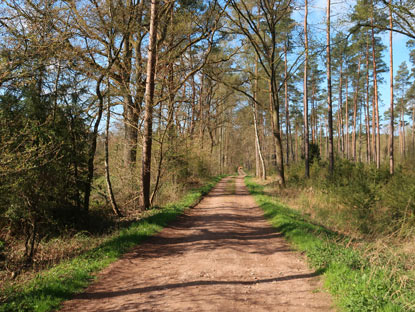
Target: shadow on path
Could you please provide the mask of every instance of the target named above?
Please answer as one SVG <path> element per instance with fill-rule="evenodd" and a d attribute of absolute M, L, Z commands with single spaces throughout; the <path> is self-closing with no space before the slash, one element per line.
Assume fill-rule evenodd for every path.
<path fill-rule="evenodd" d="M 134 294 L 139 294 L 151 292 L 196 286 L 204 286 L 227 285 L 242 285 L 246 286 L 259 284 L 285 281 L 297 279 L 305 279 L 315 277 L 319 275 L 318 271 L 310 274 L 302 274 L 273 278 L 256 280 L 248 281 L 226 281 L 204 280 L 195 281 L 180 283 L 174 283 L 170 284 L 146 287 L 128 289 L 110 292 L 96 292 L 90 293 L 86 292 L 82 294 L 77 297 L 79 299 L 100 299 L 109 298 Z"/>

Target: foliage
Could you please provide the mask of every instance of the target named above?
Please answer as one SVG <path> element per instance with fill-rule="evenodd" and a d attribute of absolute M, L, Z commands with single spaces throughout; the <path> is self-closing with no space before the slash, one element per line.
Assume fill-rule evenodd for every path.
<path fill-rule="evenodd" d="M 0 174 L 2 181 L 0 188 L 0 215 L 3 219 L 1 226 L 8 225 L 10 235 L 24 238 L 26 242 L 25 261 L 31 262 L 36 242 L 42 237 L 57 231 L 59 227 L 74 221 L 80 210 L 80 187 L 84 178 L 86 163 L 86 142 L 88 131 L 84 122 L 72 111 L 73 107 L 62 108 L 54 106 L 52 99 L 45 95 L 40 95 L 34 88 L 28 87 L 19 92 L 9 92 L 0 97 L 0 134 L 2 145 L 0 156 Z"/>
<path fill-rule="evenodd" d="M 406 231 L 415 225 L 415 175 L 398 167 L 393 177 L 389 173 L 389 169 L 385 166 L 378 170 L 373 166 L 341 159 L 337 159 L 335 171 L 333 177 L 329 175 L 326 165 L 322 162 L 313 164 L 311 177 L 309 180 L 299 179 L 303 170 L 302 165 L 291 166 L 288 172 L 288 185 L 295 188 L 299 187 L 305 192 L 311 188 L 317 202 L 314 206 L 307 208 L 311 211 L 319 211 L 322 216 L 319 220 L 323 222 L 326 217 L 330 215 L 326 221 L 344 231 L 353 231 L 358 235 L 380 236 L 397 232 L 401 235 L 405 235 Z"/>

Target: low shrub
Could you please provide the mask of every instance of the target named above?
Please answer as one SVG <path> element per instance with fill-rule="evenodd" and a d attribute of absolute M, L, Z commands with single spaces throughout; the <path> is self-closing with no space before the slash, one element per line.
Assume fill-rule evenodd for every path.
<path fill-rule="evenodd" d="M 415 223 L 415 175 L 398 167 L 393 176 L 389 175 L 389 170 L 386 166 L 379 169 L 372 165 L 357 163 L 342 159 L 337 159 L 334 174 L 330 176 L 327 166 L 321 162 L 314 162 L 311 168 L 310 179 L 299 178 L 304 174 L 304 168 L 302 164 L 291 165 L 287 171 L 287 187 L 295 188 L 307 193 L 308 201 L 313 196 L 313 205 L 305 205 L 309 213 L 324 216 L 319 220 L 324 222 L 327 215 L 331 215 L 330 222 L 334 219 L 336 228 L 342 225 L 346 226 L 341 230 L 354 232 L 358 236 L 363 235 L 376 236 L 397 233 L 404 235 Z M 329 224 L 324 223 L 328 226 L 334 226 Z"/>

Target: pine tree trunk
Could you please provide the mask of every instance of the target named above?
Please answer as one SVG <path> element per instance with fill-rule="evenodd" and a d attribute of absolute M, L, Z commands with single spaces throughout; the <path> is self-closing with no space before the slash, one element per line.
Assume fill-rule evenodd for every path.
<path fill-rule="evenodd" d="M 374 18 L 373 16 L 374 4 L 372 0 L 372 6 L 371 27 L 372 49 L 372 53 L 374 84 L 374 94 L 376 125 L 376 130 L 377 134 L 376 139 L 376 166 L 379 170 L 380 166 L 380 149 L 381 151 L 380 144 L 380 132 L 379 115 L 378 96 L 377 73 L 375 46 L 374 29 Z"/>
<path fill-rule="evenodd" d="M 290 125 L 289 111 L 288 94 L 288 74 L 287 72 L 288 68 L 287 53 L 288 55 L 287 48 L 287 43 L 285 40 L 284 47 L 284 57 L 285 55 L 284 62 L 284 91 L 285 105 L 286 137 L 286 161 L 287 165 L 289 164 L 290 152 L 290 129 L 289 131 Z"/>
<path fill-rule="evenodd" d="M 377 137 L 376 124 L 376 110 L 375 97 L 373 94 L 372 101 L 372 152 L 373 160 L 376 164 L 377 162 L 377 145 L 376 140 L 377 142 L 376 135 Z"/>
<path fill-rule="evenodd" d="M 343 59 L 341 54 L 340 66 L 340 70 L 339 89 L 339 120 L 340 124 L 339 137 L 340 142 L 341 140 L 340 150 L 344 158 L 344 133 L 343 114 Z"/>
<path fill-rule="evenodd" d="M 369 51 L 368 42 L 366 45 L 366 108 L 365 113 L 366 133 L 366 146 L 367 144 L 366 155 L 367 163 L 370 163 L 372 158 L 371 146 L 370 141 L 370 111 L 369 104 L 370 106 L 369 85 Z"/>
<path fill-rule="evenodd" d="M 361 152 L 362 148 L 362 116 L 362 106 L 359 111 L 359 143 L 359 153 L 358 161 L 361 162 L 362 162 Z"/>
<path fill-rule="evenodd" d="M 401 111 L 402 117 L 402 125 L 403 141 L 403 159 L 407 158 L 406 157 L 406 140 L 405 125 L 404 110 L 402 107 L 402 113 Z"/>
<path fill-rule="evenodd" d="M 330 26 L 331 28 L 330 21 L 330 4 L 331 4 L 330 0 L 327 0 L 327 81 L 328 103 L 328 142 L 329 146 L 328 149 L 329 167 L 329 171 L 332 175 L 334 171 L 334 163 L 333 130 L 333 126 L 332 105 L 332 97 L 331 74 L 331 61 L 330 48 L 331 50 L 330 43 Z"/>
<path fill-rule="evenodd" d="M 356 161 L 357 159 L 356 155 L 357 151 L 356 140 L 357 120 L 357 107 L 358 99 L 359 87 L 360 73 L 361 61 L 361 57 L 359 57 L 358 65 L 357 74 L 355 85 L 354 103 L 353 116 L 353 124 L 352 145 L 352 150 L 353 160 Z"/>
<path fill-rule="evenodd" d="M 305 177 L 308 178 L 310 177 L 309 168 L 309 137 L 308 114 L 308 99 L 307 82 L 308 74 L 307 76 L 308 66 L 308 29 L 307 31 L 308 26 L 307 22 L 308 12 L 308 2 L 309 1 L 305 0 L 305 6 L 304 25 L 305 47 L 305 51 L 304 74 L 303 89 L 304 95 L 303 93 L 304 113 L 304 149 L 305 171 Z"/>
<path fill-rule="evenodd" d="M 399 145 L 400 157 L 402 160 L 403 152 L 403 144 L 402 127 L 402 116 L 400 112 L 399 115 Z"/>
<path fill-rule="evenodd" d="M 393 26 L 392 5 L 392 0 L 390 0 L 390 8 L 389 12 L 390 14 L 389 19 L 390 17 L 390 31 L 389 35 L 390 45 L 390 120 L 389 133 L 390 131 L 389 140 L 389 171 L 391 175 L 394 174 L 394 117 L 394 98 L 393 75 L 393 37 L 392 30 Z"/>
<path fill-rule="evenodd" d="M 345 146 L 346 152 L 346 159 L 348 159 L 350 158 L 349 149 L 349 116 L 348 97 L 348 76 L 346 76 L 345 81 L 346 86 L 345 89 L 346 94 L 345 113 L 345 125 L 346 127 L 345 136 L 346 148 Z"/>
<path fill-rule="evenodd" d="M 315 144 L 316 142 L 317 128 L 316 116 L 315 103 L 315 94 L 316 88 L 314 80 L 314 75 L 312 75 L 311 79 L 312 83 L 311 90 L 311 104 L 310 119 L 311 139 L 312 144 Z"/>
<path fill-rule="evenodd" d="M 415 157 L 415 102 L 412 107 L 412 156 Z"/>

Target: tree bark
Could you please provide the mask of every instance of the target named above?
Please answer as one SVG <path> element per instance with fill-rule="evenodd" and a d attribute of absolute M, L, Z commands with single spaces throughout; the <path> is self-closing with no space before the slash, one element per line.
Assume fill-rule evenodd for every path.
<path fill-rule="evenodd" d="M 378 97 L 377 74 L 376 57 L 375 48 L 374 25 L 374 4 L 372 0 L 372 5 L 371 28 L 372 50 L 373 71 L 374 81 L 374 95 L 375 105 L 376 127 L 376 133 L 377 131 L 376 142 L 377 147 L 376 152 L 376 166 L 379 170 L 380 166 L 380 133 L 379 114 Z"/>
<path fill-rule="evenodd" d="M 257 117 L 257 107 L 256 103 L 253 103 L 253 108 L 252 106 L 253 111 L 254 127 L 255 132 L 255 136 L 256 148 L 258 152 L 261 165 L 261 178 L 262 180 L 266 180 L 266 171 L 264 158 L 262 153 L 259 135 Z"/>
<path fill-rule="evenodd" d="M 331 4 L 330 0 L 327 0 L 327 74 L 328 108 L 328 136 L 329 146 L 328 150 L 329 162 L 329 171 L 332 175 L 334 171 L 334 157 L 333 136 L 333 128 L 332 105 L 332 97 L 331 74 L 331 61 L 330 48 L 331 50 L 330 43 L 330 4 Z"/>
<path fill-rule="evenodd" d="M 368 41 L 366 44 L 366 108 L 365 112 L 366 134 L 366 143 L 367 147 L 366 152 L 366 159 L 367 163 L 370 163 L 372 158 L 371 146 L 370 141 L 370 111 L 369 107 L 370 107 L 369 85 L 369 52 Z"/>
<path fill-rule="evenodd" d="M 348 94 L 348 84 L 349 86 L 348 80 L 348 76 L 346 76 L 345 81 L 345 91 L 346 95 L 345 112 L 345 124 L 346 128 L 345 139 L 346 159 L 348 159 L 350 158 L 350 154 L 349 145 L 350 145 L 349 140 L 349 117 Z"/>
<path fill-rule="evenodd" d="M 376 164 L 377 162 L 377 145 L 376 140 L 377 142 L 376 119 L 376 110 L 375 97 L 373 94 L 372 101 L 372 152 L 373 160 Z"/>
<path fill-rule="evenodd" d="M 361 62 L 361 57 L 359 57 L 357 73 L 355 85 L 354 101 L 353 118 L 353 124 L 352 145 L 352 152 L 353 160 L 356 161 L 357 159 L 357 148 L 356 141 L 357 121 L 357 110 L 358 108 L 357 103 L 358 105 L 359 91 L 360 72 Z"/>
<path fill-rule="evenodd" d="M 402 127 L 403 141 L 403 145 L 402 154 L 404 160 L 406 157 L 406 139 L 405 126 L 404 109 L 405 108 L 402 108 L 401 114 L 402 116 Z M 403 104 L 402 106 L 403 107 Z"/>
<path fill-rule="evenodd" d="M 276 150 L 278 175 L 280 180 L 280 185 L 284 187 L 285 185 L 284 169 L 282 144 L 280 126 L 279 115 L 278 110 L 279 112 L 279 107 L 278 98 L 274 103 L 274 108 L 272 112 L 272 116 L 274 125 L 273 133 L 275 138 L 276 138 Z"/>
<path fill-rule="evenodd" d="M 152 129 L 154 97 L 155 77 L 156 53 L 157 22 L 157 10 L 158 0 L 152 0 L 151 3 L 150 24 L 149 41 L 147 67 L 147 73 L 145 97 L 144 134 L 142 160 L 142 166 L 141 175 L 142 181 L 141 204 L 144 209 L 148 209 L 150 206 L 150 195 L 151 173 L 151 169 Z"/>
<path fill-rule="evenodd" d="M 412 155 L 414 158 L 415 154 L 415 103 L 413 103 L 412 110 Z"/>
<path fill-rule="evenodd" d="M 290 152 L 290 123 L 289 113 L 288 92 L 288 76 L 287 69 L 288 71 L 288 66 L 287 53 L 288 55 L 287 46 L 287 39 L 284 43 L 284 91 L 285 105 L 286 137 L 286 161 L 287 165 L 289 164 Z"/>
<path fill-rule="evenodd" d="M 105 138 L 105 172 L 107 188 L 107 191 L 110 203 L 113 211 L 118 217 L 122 217 L 122 215 L 120 211 L 116 202 L 112 187 L 110 176 L 109 159 L 109 130 L 111 114 L 110 105 L 110 92 L 109 94 L 110 84 L 108 80 L 108 88 L 107 92 L 108 92 L 107 115 L 106 125 Z"/>
<path fill-rule="evenodd" d="M 258 126 L 258 109 L 257 105 L 258 83 L 258 60 L 256 56 L 255 65 L 255 74 L 254 97 L 253 109 L 254 127 L 255 132 L 256 152 L 256 157 L 257 155 L 256 164 L 256 169 L 257 177 L 261 176 L 262 180 L 266 180 L 266 171 L 264 158 L 262 153 L 259 135 Z M 261 169 L 263 170 L 260 170 L 259 166 L 259 162 L 261 165 Z"/>
<path fill-rule="evenodd" d="M 392 176 L 394 173 L 394 150 L 393 152 L 394 146 L 394 102 L 393 71 L 393 38 L 392 29 L 393 25 L 392 6 L 392 0 L 390 0 L 389 16 L 390 22 L 389 20 L 390 30 L 389 36 L 390 50 L 390 123 L 389 147 L 389 171 Z"/>
<path fill-rule="evenodd" d="M 308 32 L 307 30 L 308 26 L 307 22 L 308 12 L 308 0 L 305 0 L 305 6 L 304 25 L 305 47 L 305 51 L 304 74 L 303 89 L 304 95 L 303 93 L 304 115 L 304 149 L 305 171 L 305 177 L 308 178 L 310 177 L 309 170 L 309 137 L 308 114 L 308 108 L 307 81 L 308 75 L 307 77 L 308 63 Z"/>
<path fill-rule="evenodd" d="M 98 99 L 98 109 L 97 116 L 91 136 L 90 141 L 90 146 L 88 158 L 88 172 L 86 181 L 85 185 L 84 206 L 84 211 L 87 213 L 89 210 L 89 202 L 92 185 L 93 176 L 94 172 L 94 159 L 96 151 L 98 132 L 100 122 L 102 117 L 103 107 L 103 97 L 100 89 L 102 81 L 104 77 L 103 75 L 98 78 L 96 88 L 96 92 Z"/>
<path fill-rule="evenodd" d="M 339 150 L 343 156 L 344 158 L 344 135 L 343 114 L 343 59 L 341 54 L 340 64 L 339 91 L 339 119 Z"/>

